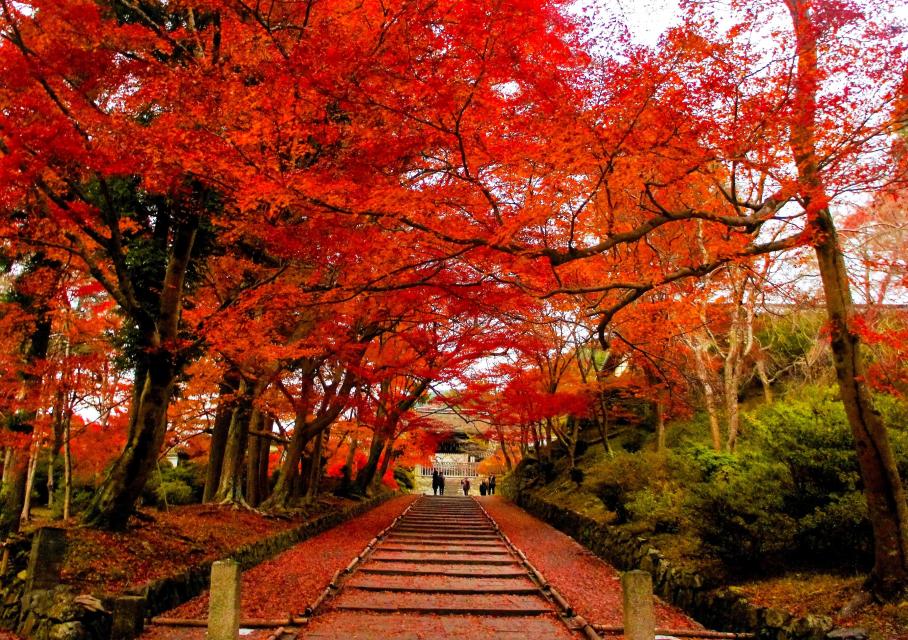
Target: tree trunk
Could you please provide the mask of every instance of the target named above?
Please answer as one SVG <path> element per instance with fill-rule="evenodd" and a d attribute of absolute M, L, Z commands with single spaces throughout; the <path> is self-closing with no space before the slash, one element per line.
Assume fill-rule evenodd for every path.
<path fill-rule="evenodd" d="M 355 485 L 357 492 L 361 494 L 365 494 L 372 483 L 375 477 L 381 457 L 381 455 L 384 450 L 387 439 L 382 433 L 382 429 L 378 428 L 374 433 L 370 446 L 369 454 L 366 463 L 357 475 Z"/>
<path fill-rule="evenodd" d="M 262 431 L 263 417 L 260 411 L 255 408 L 251 415 L 247 431 L 248 435 L 247 450 L 246 489 L 246 499 L 249 505 L 255 507 L 263 501 L 263 492 L 260 477 L 261 458 L 267 453 L 268 442 L 262 436 L 252 434 Z"/>
<path fill-rule="evenodd" d="M 23 508 L 27 476 L 28 458 L 25 451 L 10 447 L 4 469 L 5 481 L 0 489 L 0 541 L 8 536 L 17 532 L 19 528 L 19 517 Z"/>
<path fill-rule="evenodd" d="M 372 491 L 377 491 L 379 489 L 394 457 L 394 450 L 395 438 L 389 438 L 385 446 L 381 463 L 373 480 L 371 487 Z"/>
<path fill-rule="evenodd" d="M 323 466 L 322 461 L 324 446 L 329 436 L 330 427 L 315 436 L 310 467 L 310 473 L 305 497 L 307 502 L 313 502 L 318 495 Z"/>
<path fill-rule="evenodd" d="M 36 441 L 33 441 L 32 445 L 29 451 L 29 456 L 27 468 L 26 481 L 23 500 L 23 505 L 20 517 L 20 524 L 25 525 L 30 519 L 31 499 L 40 451 L 40 447 Z"/>
<path fill-rule="evenodd" d="M 500 447 L 505 461 L 508 472 L 512 471 L 513 467 L 512 461 L 510 456 L 507 450 L 504 435 L 501 425 L 496 424 L 496 431 L 498 436 L 499 442 Z"/>
<path fill-rule="evenodd" d="M 348 494 L 352 488 L 354 471 L 353 467 L 355 460 L 355 455 L 358 449 L 359 443 L 358 437 L 354 436 L 349 449 L 342 471 L 342 478 L 337 492 L 342 495 Z"/>
<path fill-rule="evenodd" d="M 770 405 L 773 402 L 774 398 L 770 380 L 766 368 L 765 361 L 761 358 L 756 361 L 755 368 L 763 390 L 765 402 Z"/>
<path fill-rule="evenodd" d="M 666 444 L 665 422 L 663 402 L 661 400 L 657 400 L 655 404 L 656 420 L 657 446 L 657 451 L 660 452 L 664 451 Z"/>
<path fill-rule="evenodd" d="M 145 369 L 144 375 L 136 377 L 136 389 L 131 410 L 129 434 L 125 448 L 105 478 L 83 518 L 85 524 L 115 530 L 125 528 L 139 498 L 156 464 L 166 435 L 167 411 L 174 386 L 183 366 L 176 353 L 171 351 L 180 339 L 179 331 L 185 282 L 199 223 L 198 216 L 191 216 L 174 231 L 173 242 L 164 275 L 155 318 L 140 314 L 133 318 L 141 330 L 143 358 L 137 370 Z"/>
<path fill-rule="evenodd" d="M 203 497 L 203 502 L 211 502 L 217 492 L 219 484 L 229 429 L 236 402 L 235 395 L 239 387 L 239 372 L 231 368 L 224 375 L 219 387 L 219 400 L 212 430 L 205 487 Z"/>
<path fill-rule="evenodd" d="M 866 370 L 859 337 L 852 328 L 853 306 L 844 260 L 836 240 L 836 235 L 828 209 L 821 211 L 820 224 L 825 225 L 824 240 L 815 246 L 825 293 L 834 363 L 841 396 L 856 445 L 857 455 L 874 536 L 875 558 L 868 586 L 884 598 L 902 597 L 908 589 L 908 503 L 886 428 L 865 384 Z"/>
<path fill-rule="evenodd" d="M 68 521 L 71 515 L 72 489 L 72 463 L 70 437 L 71 437 L 71 421 L 72 413 L 67 411 L 67 416 L 63 426 L 63 456 L 64 490 L 63 517 L 64 521 Z"/>
<path fill-rule="evenodd" d="M 268 498 L 270 493 L 269 470 L 271 447 L 271 442 L 267 439 L 263 439 L 262 444 L 262 450 L 259 459 L 259 465 L 257 471 L 259 479 L 260 503 Z M 266 416 L 263 422 L 263 431 L 269 433 L 273 433 L 273 420 L 270 416 Z"/>
<path fill-rule="evenodd" d="M 240 395 L 230 423 L 218 488 L 214 500 L 220 503 L 239 505 L 244 503 L 242 482 L 249 424 L 253 416 L 253 406 L 254 394 L 248 383 L 242 381 L 240 385 Z"/>
<path fill-rule="evenodd" d="M 156 465 L 166 435 L 167 411 L 176 377 L 175 368 L 169 353 L 162 350 L 151 355 L 141 392 L 132 411 L 132 429 L 124 450 L 112 467 L 83 518 L 87 525 L 113 530 L 121 530 L 125 528 L 139 497 Z"/>
<path fill-rule="evenodd" d="M 294 430 L 287 448 L 284 460 L 279 473 L 277 482 L 271 495 L 264 505 L 270 509 L 283 509 L 289 506 L 293 493 L 294 483 L 297 478 L 299 466 L 304 450 L 311 436 L 307 426 L 305 411 L 298 411 L 295 418 Z"/>
<path fill-rule="evenodd" d="M 705 347 L 700 343 L 691 345 L 694 355 L 696 374 L 701 384 L 704 396 L 704 402 L 708 418 L 711 438 L 713 449 L 718 452 L 722 450 L 722 446 L 721 431 L 716 404 L 715 395 L 706 362 Z"/>
<path fill-rule="evenodd" d="M 817 28 L 808 4 L 798 0 L 786 0 L 791 16 L 797 43 L 797 76 L 790 141 L 798 171 L 800 195 L 805 208 L 825 294 L 831 348 L 841 396 L 855 442 L 858 461 L 874 537 L 874 564 L 867 586 L 882 599 L 896 599 L 908 593 L 908 503 L 885 426 L 873 405 L 871 395 L 865 383 L 867 372 L 861 349 L 861 342 L 853 323 L 854 308 L 846 266 L 835 228 L 816 150 L 816 118 L 818 85 Z"/>

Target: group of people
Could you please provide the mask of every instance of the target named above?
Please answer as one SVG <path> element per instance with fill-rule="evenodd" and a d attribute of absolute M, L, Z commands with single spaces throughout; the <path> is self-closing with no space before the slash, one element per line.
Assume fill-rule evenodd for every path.
<path fill-rule="evenodd" d="M 496 480 L 494 474 L 480 483 L 479 491 L 482 496 L 495 494 Z M 466 477 L 462 482 L 462 487 L 463 485 L 465 495 L 469 495 L 470 483 Z"/>
<path fill-rule="evenodd" d="M 444 495 L 445 487 L 445 477 L 443 472 L 437 469 L 433 469 L 432 476 L 432 487 L 434 495 Z M 496 477 L 492 475 L 482 481 L 479 488 L 481 496 L 490 495 L 495 495 L 496 483 Z M 469 494 L 471 484 L 469 478 L 463 478 L 461 481 L 461 488 L 465 496 Z"/>
<path fill-rule="evenodd" d="M 438 469 L 433 469 L 432 480 L 433 495 L 444 495 L 445 483 L 445 477 L 442 471 L 436 470 Z"/>

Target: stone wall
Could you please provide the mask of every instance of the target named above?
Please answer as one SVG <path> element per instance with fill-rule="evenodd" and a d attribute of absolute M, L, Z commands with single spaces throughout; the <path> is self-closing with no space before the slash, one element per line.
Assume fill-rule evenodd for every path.
<path fill-rule="evenodd" d="M 38 640 L 119 640 L 135 637 L 132 629 L 141 630 L 142 620 L 178 606 L 207 590 L 212 562 L 205 562 L 192 566 L 182 573 L 129 589 L 122 595 L 81 594 L 65 584 L 26 592 L 30 551 L 33 545 L 31 539 L 23 539 L 10 546 L 10 561 L 6 572 L 0 578 L 0 628 L 13 630 L 23 637 Z M 293 528 L 235 549 L 228 557 L 237 561 L 246 570 L 286 550 L 302 541 L 343 523 L 377 506 L 397 494 L 385 494 L 359 503 L 343 510 L 324 514 Z"/>
<path fill-rule="evenodd" d="M 513 487 L 507 486 L 504 493 L 524 509 L 570 536 L 618 569 L 625 571 L 640 569 L 652 573 L 654 590 L 663 599 L 679 607 L 703 624 L 710 628 L 730 631 L 755 632 L 761 640 L 824 640 L 833 626 L 828 618 L 816 616 L 797 618 L 777 609 L 758 607 L 751 604 L 741 595 L 728 588 L 716 587 L 696 573 L 673 566 L 645 537 L 634 535 L 615 527 L 599 523 L 589 517 L 553 504 L 535 495 L 530 491 L 514 491 Z"/>

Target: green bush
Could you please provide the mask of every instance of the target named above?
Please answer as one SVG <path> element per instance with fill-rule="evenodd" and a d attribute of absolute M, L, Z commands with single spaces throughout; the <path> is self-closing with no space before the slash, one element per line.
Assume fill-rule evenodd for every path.
<path fill-rule="evenodd" d="M 674 488 L 669 485 L 665 485 L 661 487 L 649 487 L 629 494 L 625 507 L 632 520 L 643 524 L 654 533 L 673 533 L 679 531 L 684 520 L 684 492 L 679 488 Z"/>
<path fill-rule="evenodd" d="M 688 502 L 696 529 L 705 547 L 728 566 L 740 571 L 751 571 L 769 568 L 782 562 L 791 549 L 791 542 L 797 530 L 797 521 L 784 511 L 785 499 L 793 490 L 793 483 L 785 465 L 753 455 L 738 458 L 735 464 L 724 465 L 706 481 L 694 486 Z"/>
<path fill-rule="evenodd" d="M 616 514 L 615 524 L 621 524 L 631 520 L 632 514 L 627 507 L 634 493 L 648 488 L 654 483 L 667 481 L 666 461 L 664 456 L 653 452 L 642 451 L 637 453 L 620 452 L 608 460 L 607 464 L 598 466 L 595 470 L 590 472 L 587 479 L 592 486 L 595 494 L 609 510 Z"/>
<path fill-rule="evenodd" d="M 192 462 L 181 462 L 178 466 L 173 467 L 163 461 L 159 466 L 159 471 L 153 473 L 142 493 L 142 499 L 147 504 L 162 508 L 166 505 L 180 505 L 200 503 L 203 495 L 206 469 L 203 465 L 199 465 Z"/>
<path fill-rule="evenodd" d="M 415 480 L 412 471 L 403 467 L 398 466 L 394 468 L 393 476 L 399 487 L 408 491 L 414 489 L 415 485 Z"/>
<path fill-rule="evenodd" d="M 196 503 L 193 487 L 179 480 L 166 480 L 162 483 L 158 483 L 154 490 L 158 505 L 182 505 Z"/>
<path fill-rule="evenodd" d="M 72 488 L 71 501 L 71 515 L 77 514 L 86 510 L 93 498 L 96 490 L 90 486 L 83 486 L 77 485 Z M 63 515 L 64 489 L 61 483 L 56 492 L 56 497 L 52 513 L 53 519 L 62 519 Z"/>

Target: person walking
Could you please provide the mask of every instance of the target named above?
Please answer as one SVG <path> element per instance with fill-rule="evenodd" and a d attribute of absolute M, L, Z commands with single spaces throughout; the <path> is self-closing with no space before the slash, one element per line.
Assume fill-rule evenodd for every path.
<path fill-rule="evenodd" d="M 489 495 L 495 495 L 496 479 L 494 475 L 491 475 L 488 481 L 488 489 Z"/>
<path fill-rule="evenodd" d="M 438 473 L 438 481 L 439 491 L 440 495 L 444 495 L 445 487 L 445 477 L 443 471 L 439 470 Z"/>
<path fill-rule="evenodd" d="M 487 492 L 488 486 L 486 480 L 482 480 L 482 481 L 479 488 L 481 496 L 485 496 Z"/>
<path fill-rule="evenodd" d="M 462 489 L 465 496 L 469 495 L 470 487 L 470 482 L 468 478 L 464 478 L 461 482 Z"/>
<path fill-rule="evenodd" d="M 432 483 L 433 495 L 438 495 L 439 485 L 439 473 L 437 469 L 433 469 L 432 478 Z"/>

